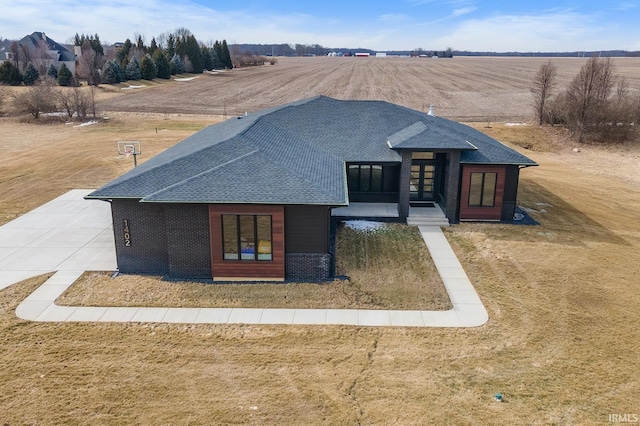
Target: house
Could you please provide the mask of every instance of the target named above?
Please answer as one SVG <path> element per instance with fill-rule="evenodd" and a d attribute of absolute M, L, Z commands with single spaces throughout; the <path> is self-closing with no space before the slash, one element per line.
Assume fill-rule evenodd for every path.
<path fill-rule="evenodd" d="M 412 212 L 431 208 L 440 211 L 452 224 L 464 220 L 499 221 L 513 219 L 520 168 L 537 165 L 533 161 L 480 132 L 459 123 L 383 101 L 345 101 L 319 96 L 231 119 L 202 130 L 92 193 L 86 197 L 111 202 L 118 265 L 121 272 L 154 274 L 191 279 L 236 280 L 323 280 L 333 277 L 333 260 L 330 231 L 332 210 L 350 208 L 366 203 L 384 203 L 394 209 L 398 221 L 411 219 Z"/>
<path fill-rule="evenodd" d="M 71 49 L 47 37 L 45 33 L 39 32 L 34 32 L 18 41 L 17 44 L 20 48 L 19 52 L 11 52 L 11 45 L 13 42 L 6 40 L 0 44 L 0 62 L 7 60 L 16 60 L 16 53 L 20 62 L 33 62 L 34 65 L 45 70 L 52 64 L 58 69 L 64 63 L 73 75 L 75 74 L 76 62 L 76 53 Z"/>

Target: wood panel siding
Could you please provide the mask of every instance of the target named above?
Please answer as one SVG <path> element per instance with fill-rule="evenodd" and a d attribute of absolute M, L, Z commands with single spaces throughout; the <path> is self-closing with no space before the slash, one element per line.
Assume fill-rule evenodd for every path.
<path fill-rule="evenodd" d="M 325 253 L 329 252 L 329 233 L 330 209 L 326 206 L 314 206 L 293 205 L 285 207 L 285 233 L 287 237 L 285 243 L 285 251 L 288 253 Z"/>
<path fill-rule="evenodd" d="M 506 221 L 513 219 L 517 205 L 517 194 L 519 179 L 519 166 L 515 165 L 510 165 L 506 167 L 505 189 L 502 210 L 502 220 Z"/>
<path fill-rule="evenodd" d="M 502 217 L 502 210 L 505 187 L 506 174 L 507 166 L 475 165 L 463 165 L 462 170 L 462 176 L 460 206 L 460 220 L 496 221 L 500 221 Z M 495 199 L 493 207 L 475 207 L 469 206 L 471 175 L 473 173 L 497 173 L 496 180 Z"/>
<path fill-rule="evenodd" d="M 232 205 L 209 205 L 209 226 L 211 238 L 211 253 L 212 275 L 213 279 L 218 281 L 237 280 L 285 280 L 285 253 L 284 206 L 260 205 L 245 205 L 236 204 Z M 268 261 L 260 260 L 225 260 L 223 253 L 222 214 L 243 215 L 270 215 L 272 219 L 272 260 Z"/>

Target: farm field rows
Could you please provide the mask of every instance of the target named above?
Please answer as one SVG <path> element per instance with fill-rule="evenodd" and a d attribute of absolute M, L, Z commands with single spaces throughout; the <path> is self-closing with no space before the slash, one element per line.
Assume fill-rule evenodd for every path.
<path fill-rule="evenodd" d="M 639 291 L 640 261 L 640 147 L 631 145 L 613 148 L 585 144 L 577 153 L 560 129 L 486 123 L 486 116 L 474 115 L 477 107 L 506 121 L 528 121 L 530 114 L 528 84 L 543 58 L 459 58 L 421 62 L 408 59 L 284 58 L 277 65 L 204 76 L 185 82 L 154 83 L 141 90 L 102 89 L 100 107 L 110 118 L 92 126 L 25 123 L 14 117 L 0 117 L 0 225 L 73 188 L 96 188 L 132 168 L 132 160 L 119 157 L 115 151 L 117 140 L 142 140 L 141 162 L 225 115 L 258 109 L 319 94 L 345 99 L 384 99 L 417 109 L 434 102 L 438 115 L 480 120 L 472 125 L 526 154 L 541 165 L 521 171 L 519 202 L 541 225 L 535 226 L 468 223 L 447 228 L 446 235 L 489 312 L 490 320 L 484 327 L 463 329 L 368 328 L 335 326 L 302 327 L 241 325 L 33 323 L 16 318 L 14 308 L 47 277 L 37 277 L 0 290 L 0 424 L 600 424 L 609 422 L 610 414 L 640 413 L 640 360 L 637 347 L 640 337 Z M 640 59 L 616 60 L 620 72 L 638 86 Z M 557 59 L 563 83 L 569 81 L 584 62 L 576 58 Z M 493 401 L 497 392 L 504 394 L 504 403 Z M 460 78 L 472 68 L 472 79 Z"/>
<path fill-rule="evenodd" d="M 313 57 L 309 58 L 278 58 L 278 64 L 202 75 L 196 79 L 142 91 L 131 90 L 124 96 L 115 97 L 102 103 L 103 110 L 168 113 L 193 113 L 223 115 L 238 115 L 318 95 L 325 95 L 339 99 L 384 100 L 426 112 L 431 104 L 435 106 L 437 115 L 461 121 L 487 121 L 530 120 L 532 116 L 530 86 L 536 71 L 548 58 L 457 57 L 452 59 L 398 58 L 347 58 Z M 563 87 L 570 82 L 585 62 L 586 58 L 552 58 L 553 63 L 558 66 L 558 86 Z M 624 75 L 636 90 L 640 89 L 640 58 L 616 58 L 614 62 L 620 75 Z"/>

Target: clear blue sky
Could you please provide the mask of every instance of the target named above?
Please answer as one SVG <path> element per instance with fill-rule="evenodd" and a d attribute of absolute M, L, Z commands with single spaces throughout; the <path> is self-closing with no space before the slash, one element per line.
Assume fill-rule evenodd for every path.
<path fill-rule="evenodd" d="M 288 43 L 319 44 L 329 47 L 360 47 L 378 50 L 443 49 L 447 47 L 460 50 L 487 51 L 563 51 L 620 49 L 640 50 L 640 0 L 603 0 L 599 1 L 559 0 L 554 1 L 416 0 L 358 1 L 342 0 L 255 1 L 251 0 L 223 1 L 205 0 L 0 0 L 0 37 L 15 39 L 40 30 L 57 41 L 65 42 L 76 33 L 99 34 L 102 41 L 117 42 L 141 33 L 149 43 L 152 36 L 186 26 L 201 41 L 225 39 L 230 43 Z"/>

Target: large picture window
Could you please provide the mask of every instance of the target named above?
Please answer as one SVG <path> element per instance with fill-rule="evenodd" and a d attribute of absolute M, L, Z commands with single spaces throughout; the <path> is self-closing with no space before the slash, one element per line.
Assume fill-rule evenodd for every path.
<path fill-rule="evenodd" d="M 224 260 L 272 260 L 272 217 L 269 215 L 238 215 L 222 214 L 223 243 Z"/>
<path fill-rule="evenodd" d="M 350 191 L 357 192 L 383 192 L 383 169 L 382 165 L 349 164 L 348 169 L 348 186 Z"/>
<path fill-rule="evenodd" d="M 469 207 L 495 207 L 495 198 L 497 178 L 497 173 L 494 172 L 490 173 L 471 173 L 470 178 Z"/>

